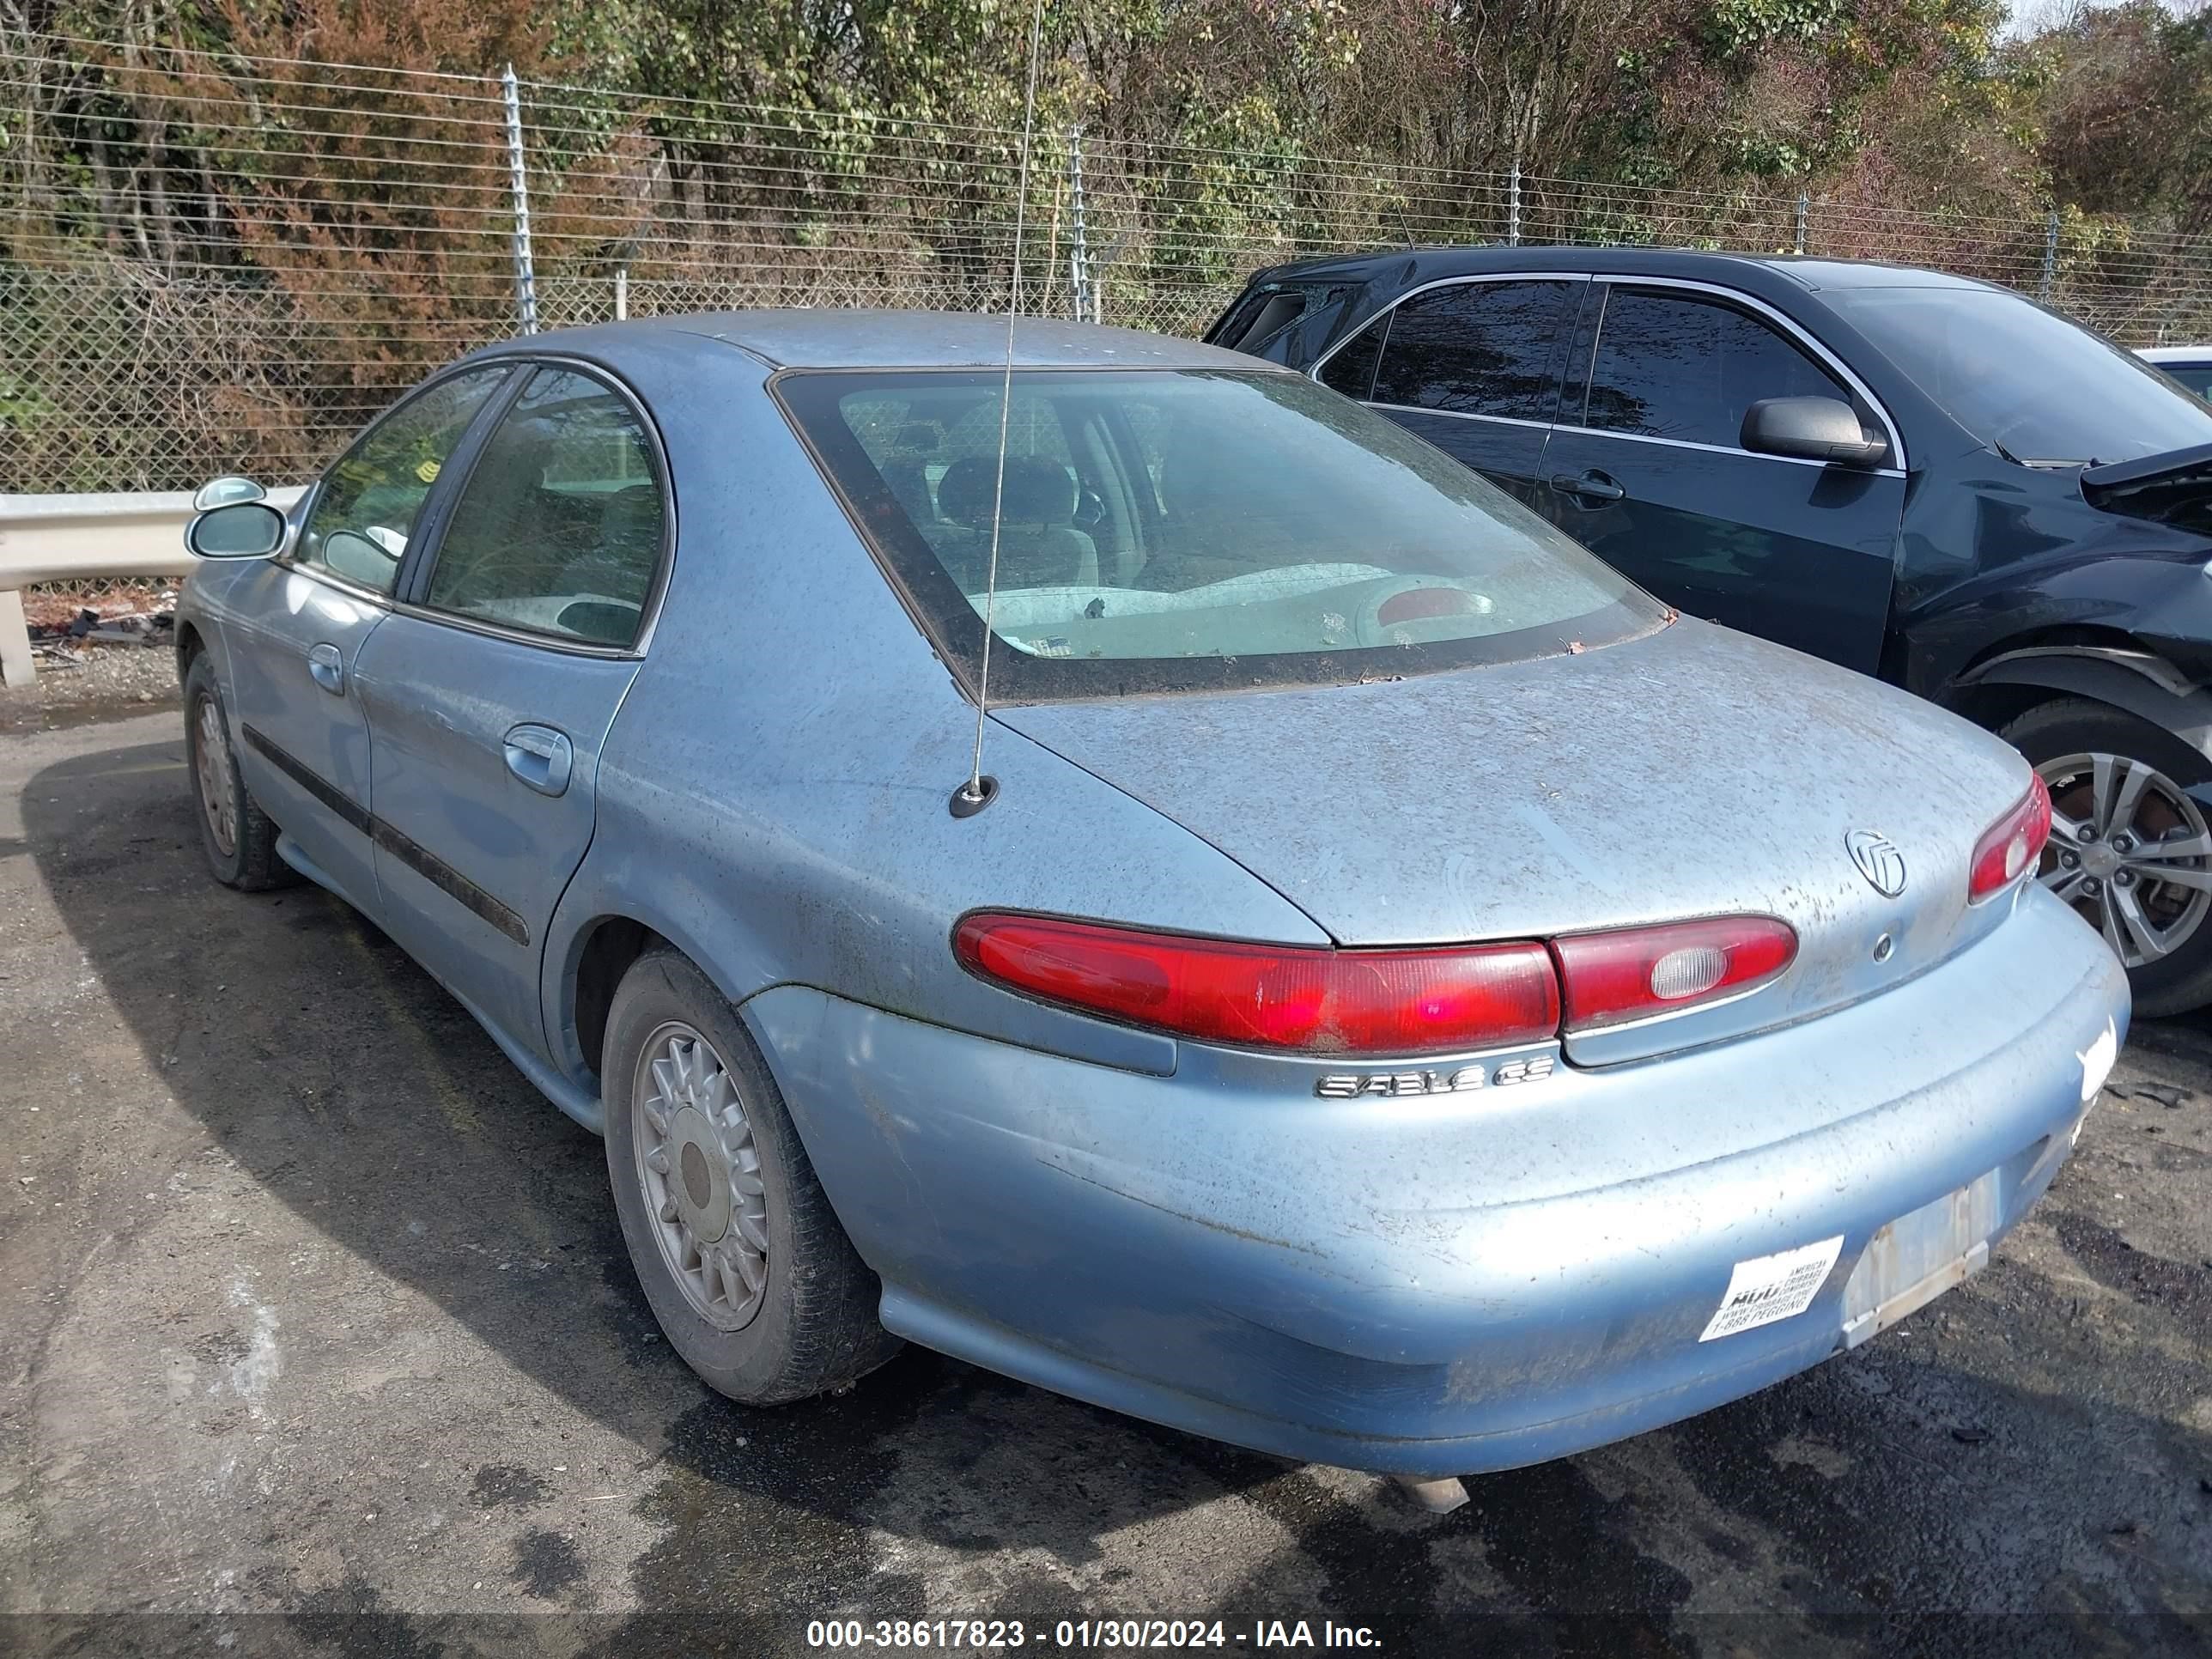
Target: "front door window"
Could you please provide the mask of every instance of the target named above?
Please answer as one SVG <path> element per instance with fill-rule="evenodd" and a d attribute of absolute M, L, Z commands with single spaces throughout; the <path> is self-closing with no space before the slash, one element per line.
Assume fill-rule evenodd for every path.
<path fill-rule="evenodd" d="M 391 593 L 410 538 L 443 465 L 489 396 L 510 370 L 501 364 L 452 376 L 405 402 L 369 429 L 325 476 L 301 538 L 295 556 L 299 562 L 382 592 Z"/>

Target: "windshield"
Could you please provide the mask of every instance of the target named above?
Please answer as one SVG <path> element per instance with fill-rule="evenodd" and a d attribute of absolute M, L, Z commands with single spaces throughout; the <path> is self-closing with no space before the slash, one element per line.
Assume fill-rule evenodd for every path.
<path fill-rule="evenodd" d="M 1017 372 L 1005 418 L 1007 445 L 997 568 L 992 700 L 1009 702 L 1253 684 L 1316 684 L 1422 672 L 1589 648 L 1656 625 L 1656 605 L 1517 502 L 1389 421 L 1299 377 L 1279 372 L 1060 370 Z M 793 373 L 775 387 L 941 653 L 975 686 L 989 575 L 1001 412 L 1000 371 Z"/>
<path fill-rule="evenodd" d="M 1826 297 L 1905 374 L 1976 437 L 2018 461 L 2078 465 L 2136 459 L 2212 441 L 2212 409 L 2185 393 L 2130 353 L 2014 294 L 1993 289 L 1949 288 L 1867 288 L 1832 290 Z"/>

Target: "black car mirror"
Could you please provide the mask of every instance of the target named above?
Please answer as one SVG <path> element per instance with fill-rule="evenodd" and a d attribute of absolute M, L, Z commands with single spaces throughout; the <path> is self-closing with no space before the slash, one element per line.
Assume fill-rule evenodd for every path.
<path fill-rule="evenodd" d="M 1746 411 L 1740 436 L 1742 448 L 1760 453 L 1861 466 L 1877 465 L 1888 457 L 1888 446 L 1885 440 L 1869 436 L 1851 406 L 1838 399 L 1815 396 L 1767 398 L 1753 402 Z"/>
<path fill-rule="evenodd" d="M 236 501 L 199 513 L 187 526 L 185 540 L 189 551 L 202 558 L 214 560 L 256 559 L 270 557 L 282 546 L 286 531 L 286 519 L 276 508 L 259 501 Z"/>

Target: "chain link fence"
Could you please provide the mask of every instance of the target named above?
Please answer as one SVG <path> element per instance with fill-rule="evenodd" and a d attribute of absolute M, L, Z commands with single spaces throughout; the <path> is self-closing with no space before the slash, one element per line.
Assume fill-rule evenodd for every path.
<path fill-rule="evenodd" d="M 17 492 L 182 489 L 228 470 L 283 483 L 310 477 L 355 430 L 434 366 L 521 325 L 525 258 L 538 322 L 549 328 L 658 313 L 775 305 L 1000 309 L 1008 302 L 1020 156 L 1018 132 L 623 95 L 568 86 L 460 76 L 18 37 L 0 53 L 0 478 Z M 2131 343 L 2212 336 L 2212 242 L 2070 211 L 2027 220 L 1910 213 L 1795 192 L 1669 191 L 1278 153 L 1137 143 L 1059 130 L 1036 135 L 1025 214 L 1024 309 L 1189 335 L 1204 328 L 1255 268 L 1317 252 L 1444 242 L 1658 244 L 1879 258 L 1936 266 L 2021 288 Z"/>

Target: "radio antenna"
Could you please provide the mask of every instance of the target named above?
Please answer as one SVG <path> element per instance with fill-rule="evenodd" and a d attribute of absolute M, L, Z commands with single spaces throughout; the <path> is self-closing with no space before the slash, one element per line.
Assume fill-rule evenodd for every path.
<path fill-rule="evenodd" d="M 981 760 L 988 705 L 989 678 L 995 619 L 995 583 L 1000 557 L 1017 319 L 1020 308 L 1026 200 L 1030 167 L 1044 0 L 1033 0 L 1006 336 L 992 527 L 988 568 L 976 720 L 969 777 L 954 794 L 950 804 L 953 816 L 965 817 L 979 811 L 997 796 L 997 781 L 982 775 Z"/>

